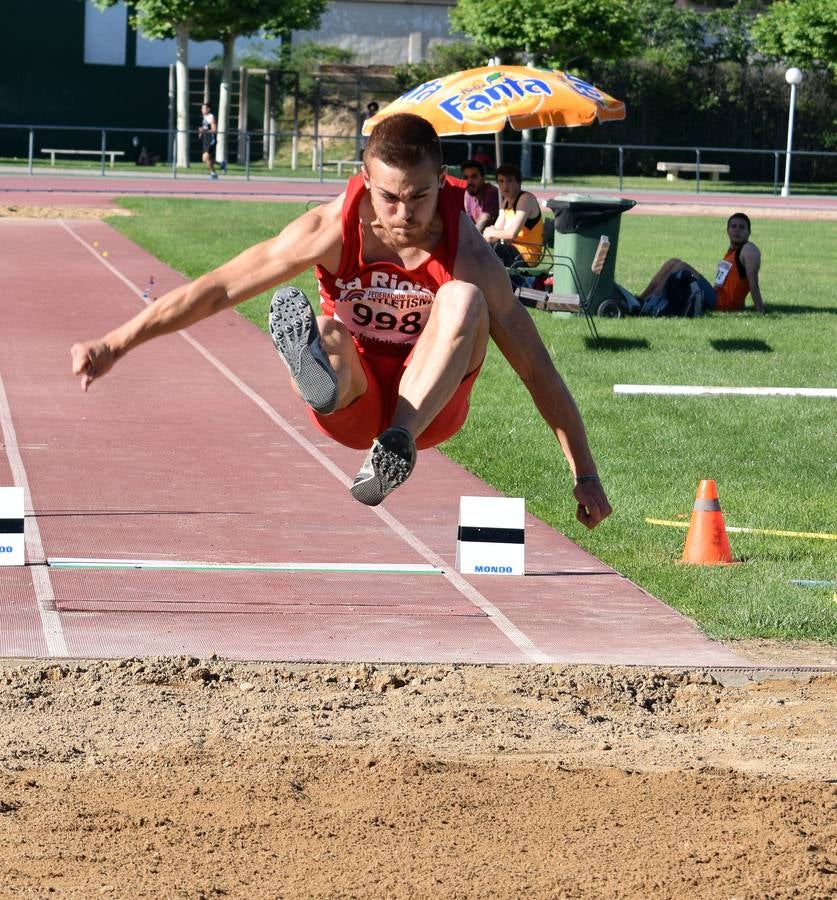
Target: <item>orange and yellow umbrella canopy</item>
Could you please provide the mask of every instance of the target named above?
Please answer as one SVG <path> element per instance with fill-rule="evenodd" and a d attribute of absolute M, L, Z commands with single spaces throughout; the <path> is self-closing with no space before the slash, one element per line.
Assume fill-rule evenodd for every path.
<path fill-rule="evenodd" d="M 625 105 L 592 85 L 563 71 L 520 66 L 497 65 L 470 69 L 429 81 L 410 90 L 365 121 L 362 134 L 368 135 L 379 121 L 394 113 L 413 113 L 428 120 L 440 136 L 495 133 L 502 131 L 507 122 L 517 130 L 555 125 L 569 127 L 625 119 Z"/>

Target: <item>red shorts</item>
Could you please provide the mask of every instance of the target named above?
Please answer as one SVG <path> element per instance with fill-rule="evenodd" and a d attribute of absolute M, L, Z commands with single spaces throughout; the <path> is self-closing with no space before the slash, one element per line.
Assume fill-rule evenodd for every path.
<path fill-rule="evenodd" d="M 400 381 L 412 356 L 412 349 L 406 356 L 400 352 L 371 350 L 365 345 L 355 342 L 368 383 L 366 392 L 346 407 L 328 415 L 322 415 L 309 408 L 309 416 L 318 430 L 344 445 L 354 449 L 365 450 L 371 446 L 374 439 L 391 425 L 397 402 Z M 416 440 L 417 450 L 435 446 L 456 434 L 465 423 L 469 410 L 469 397 L 481 366 L 465 377 L 447 404 Z"/>

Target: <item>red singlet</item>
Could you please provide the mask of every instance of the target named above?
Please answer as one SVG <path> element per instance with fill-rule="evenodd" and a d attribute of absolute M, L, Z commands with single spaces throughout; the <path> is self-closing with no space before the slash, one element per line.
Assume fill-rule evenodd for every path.
<path fill-rule="evenodd" d="M 391 424 L 398 397 L 398 387 L 414 346 L 428 319 L 436 293 L 443 284 L 452 280 L 458 245 L 459 225 L 464 205 L 462 189 L 448 181 L 440 191 L 437 210 L 442 219 L 442 233 L 438 243 L 426 261 L 412 270 L 391 262 L 367 262 L 363 260 L 362 229 L 359 213 L 360 205 L 367 192 L 361 174 L 349 179 L 343 207 L 341 228 L 343 245 L 338 272 L 332 273 L 320 266 L 315 269 L 323 313 L 341 322 L 352 334 L 369 385 L 366 393 L 347 407 L 329 415 L 309 414 L 319 430 L 345 445 L 357 449 L 368 449 L 374 439 Z M 434 446 L 455 434 L 467 419 L 469 394 L 478 373 L 478 369 L 466 377 L 444 409 L 416 440 L 418 449 Z"/>

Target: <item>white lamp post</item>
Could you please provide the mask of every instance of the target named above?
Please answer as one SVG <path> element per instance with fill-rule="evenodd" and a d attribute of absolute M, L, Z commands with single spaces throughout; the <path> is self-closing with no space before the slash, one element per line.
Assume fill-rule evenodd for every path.
<path fill-rule="evenodd" d="M 790 177 L 791 155 L 793 133 L 795 101 L 796 97 L 796 89 L 803 79 L 803 73 L 799 68 L 793 67 L 787 70 L 784 77 L 791 87 L 789 110 L 787 144 L 784 183 L 781 192 L 781 197 L 787 197 L 790 193 Z"/>

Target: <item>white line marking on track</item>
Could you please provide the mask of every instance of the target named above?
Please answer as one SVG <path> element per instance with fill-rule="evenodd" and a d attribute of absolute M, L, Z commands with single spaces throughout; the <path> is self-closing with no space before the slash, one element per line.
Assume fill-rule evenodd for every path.
<path fill-rule="evenodd" d="M 552 658 L 536 647 L 529 637 L 508 619 L 502 612 L 455 571 L 448 568 L 443 559 L 387 511 L 379 507 L 369 507 L 389 528 L 410 546 L 431 565 L 445 570 L 444 576 L 452 586 L 484 613 L 509 641 L 517 647 L 530 661 L 543 663 L 554 662 Z M 315 459 L 348 490 L 353 479 L 345 473 L 282 416 L 266 401 L 185 330 L 177 333 L 251 400 L 276 424 L 303 449 Z M 62 220 L 57 220 L 62 227 L 144 303 L 149 306 L 152 301 L 144 297 L 141 289 L 106 259 L 102 258 L 98 252 Z"/>
<path fill-rule="evenodd" d="M 286 562 L 246 563 L 225 563 L 206 561 L 176 560 L 150 560 L 78 558 L 48 558 L 48 566 L 56 568 L 92 569 L 145 569 L 168 570 L 286 572 L 342 572 L 388 574 L 443 574 L 443 570 L 429 565 L 418 564 L 370 563 L 290 563 Z"/>
<path fill-rule="evenodd" d="M 800 396 L 830 398 L 837 398 L 837 388 L 772 387 L 735 387 L 713 386 L 614 384 L 613 390 L 615 394 L 646 395 L 677 395 L 698 396 L 721 395 L 776 396 Z"/>
<path fill-rule="evenodd" d="M 49 657 L 67 657 L 68 653 L 60 615 L 56 608 L 53 588 L 47 567 L 40 565 L 29 565 L 29 570 L 32 578 L 42 630 Z M 3 435 L 7 456 L 15 485 L 24 489 L 24 508 L 34 512 L 27 476 L 20 452 L 3 381 L 0 374 L 0 431 Z M 30 563 L 44 560 L 44 549 L 37 521 L 33 514 L 25 517 L 24 538 Z"/>

